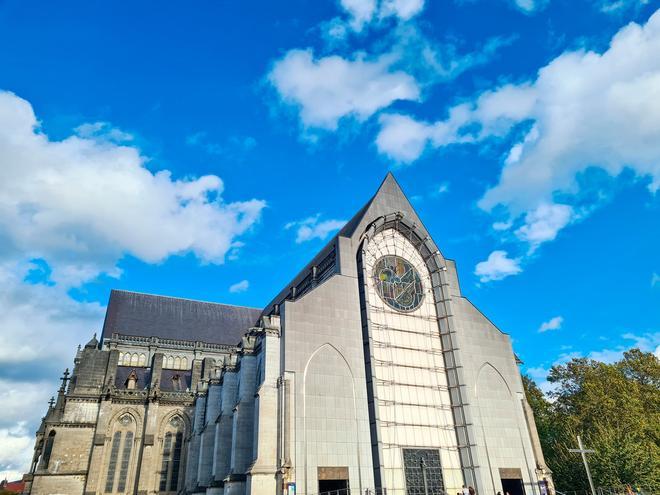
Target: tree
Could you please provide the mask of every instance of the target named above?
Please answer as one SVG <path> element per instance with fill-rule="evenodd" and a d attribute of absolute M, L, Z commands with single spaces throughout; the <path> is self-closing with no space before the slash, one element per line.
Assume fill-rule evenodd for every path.
<path fill-rule="evenodd" d="M 587 446 L 595 451 L 589 458 L 595 485 L 600 486 L 623 486 L 628 484 L 642 486 L 655 491 L 660 490 L 660 361 L 652 354 L 635 349 L 625 353 L 619 362 L 608 364 L 584 358 L 577 358 L 564 365 L 552 367 L 547 380 L 556 386 L 547 399 L 530 378 L 524 377 L 525 391 L 536 418 L 539 434 L 548 465 L 553 470 L 556 486 L 562 491 L 588 488 L 583 466 L 576 454 L 568 452 L 568 448 L 575 448 L 576 435 L 580 434 Z"/>

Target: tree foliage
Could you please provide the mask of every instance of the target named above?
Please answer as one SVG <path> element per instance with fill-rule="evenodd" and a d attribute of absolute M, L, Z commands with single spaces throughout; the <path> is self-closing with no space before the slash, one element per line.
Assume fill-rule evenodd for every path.
<path fill-rule="evenodd" d="M 596 451 L 588 457 L 595 485 L 608 487 L 629 485 L 643 487 L 654 492 L 660 491 L 660 362 L 653 354 L 634 349 L 625 353 L 620 361 L 610 364 L 583 358 L 577 358 L 564 365 L 556 366 L 551 369 L 548 380 L 555 388 L 546 396 L 529 377 L 523 379 L 528 400 L 535 414 L 537 426 L 547 463 L 554 474 L 555 484 L 560 491 L 587 489 L 588 483 L 579 454 L 568 452 L 569 448 L 576 448 L 576 435 L 580 434 L 586 447 Z"/>

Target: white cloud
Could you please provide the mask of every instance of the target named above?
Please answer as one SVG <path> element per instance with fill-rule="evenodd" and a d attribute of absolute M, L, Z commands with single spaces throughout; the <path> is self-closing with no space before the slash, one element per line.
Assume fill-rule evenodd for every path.
<path fill-rule="evenodd" d="M 449 182 L 445 181 L 437 185 L 431 193 L 432 196 L 436 197 L 444 194 L 448 192 L 449 192 L 450 186 Z"/>
<path fill-rule="evenodd" d="M 47 406 L 48 397 L 55 394 L 58 387 L 58 378 L 65 367 L 72 368 L 77 345 L 87 342 L 93 332 L 101 328 L 105 309 L 98 303 L 79 302 L 70 298 L 62 286 L 25 283 L 24 278 L 31 268 L 29 263 L 0 263 L 0 378 L 0 446 L 0 478 L 20 479 L 20 475 L 28 469 L 34 440 L 34 433 Z"/>
<path fill-rule="evenodd" d="M 249 281 L 247 280 L 243 280 L 234 284 L 229 287 L 229 292 L 232 293 L 241 293 L 247 291 L 249 288 Z"/>
<path fill-rule="evenodd" d="M 605 13 L 612 14 L 618 14 L 632 9 L 635 10 L 649 3 L 649 0 L 593 0 L 593 4 L 600 10 Z"/>
<path fill-rule="evenodd" d="M 547 6 L 549 0 L 512 0 L 513 5 L 523 12 L 528 14 L 532 14 L 537 12 L 541 10 Z"/>
<path fill-rule="evenodd" d="M 529 243 L 532 249 L 534 249 L 544 242 L 550 241 L 555 239 L 559 231 L 563 228 L 571 221 L 574 216 L 573 210 L 570 206 L 562 204 L 552 204 L 542 203 L 535 209 L 529 212 L 525 215 L 524 224 L 516 231 L 516 235 L 521 239 Z"/>
<path fill-rule="evenodd" d="M 0 412 L 0 443 L 3 447 L 0 451 L 0 479 L 20 479 L 23 473 L 27 472 L 33 451 L 34 441 L 34 435 L 39 425 L 42 416 L 46 410 L 48 399 L 56 393 L 58 385 L 56 380 L 46 380 L 28 381 L 24 378 L 13 376 L 9 378 L 0 378 L 0 402 L 3 406 Z M 61 358 L 56 354 L 50 355 L 46 353 L 39 357 L 47 356 L 57 362 Z M 1 360 L 3 367 L 10 366 Z M 62 336 L 68 340 L 67 335 Z"/>
<path fill-rule="evenodd" d="M 331 130 L 335 130 L 340 119 L 350 117 L 363 121 L 379 110 L 388 106 L 396 100 L 419 100 L 420 90 L 414 78 L 404 72 L 390 69 L 394 59 L 387 55 L 374 60 L 368 60 L 361 54 L 350 60 L 336 55 L 315 59 L 311 50 L 291 50 L 280 60 L 275 63 L 268 77 L 284 102 L 299 109 L 301 122 L 307 127 L 314 127 Z"/>
<path fill-rule="evenodd" d="M 595 8 L 606 14 L 620 14 L 630 10 L 636 10 L 645 5 L 648 4 L 649 0 L 590 0 Z M 529 14 L 534 14 L 544 9 L 548 4 L 550 0 L 511 0 L 514 6 L 523 12 Z"/>
<path fill-rule="evenodd" d="M 147 160 L 137 148 L 116 143 L 117 136 L 104 123 L 78 127 L 78 133 L 59 141 L 52 140 L 41 131 L 31 105 L 10 92 L 0 92 L 0 232 L 0 250 L 6 258 L 44 258 L 51 267 L 53 281 L 67 285 L 77 285 L 102 273 L 117 274 L 115 263 L 126 253 L 148 262 L 159 262 L 171 255 L 192 252 L 203 261 L 221 264 L 237 238 L 257 222 L 266 203 L 256 199 L 228 203 L 222 202 L 223 182 L 215 175 L 173 180 L 169 171 L 152 172 L 145 167 Z"/>
<path fill-rule="evenodd" d="M 332 233 L 338 230 L 345 225 L 346 220 L 337 220 L 335 219 L 320 221 L 320 214 L 298 221 L 290 222 L 285 225 L 285 229 L 288 230 L 292 228 L 296 228 L 296 243 L 300 243 L 312 240 L 316 238 L 323 240 L 327 238 Z"/>
<path fill-rule="evenodd" d="M 497 250 L 492 252 L 486 260 L 478 263 L 475 268 L 475 273 L 479 278 L 480 282 L 485 282 L 501 280 L 509 276 L 517 274 L 522 271 L 519 258 L 511 259 L 506 251 Z"/>
<path fill-rule="evenodd" d="M 657 285 L 660 285 L 660 275 L 654 272 L 651 279 L 651 286 L 654 287 Z"/>
<path fill-rule="evenodd" d="M 564 320 L 562 316 L 557 316 L 552 318 L 548 321 L 542 323 L 537 331 L 541 333 L 551 330 L 556 330 L 560 329 Z"/>
<path fill-rule="evenodd" d="M 533 378 L 541 390 L 546 394 L 556 387 L 547 381 L 547 376 L 552 366 L 564 365 L 575 358 L 586 358 L 610 364 L 622 360 L 624 352 L 634 348 L 638 348 L 643 352 L 653 352 L 656 357 L 660 360 L 660 332 L 651 332 L 639 335 L 631 333 L 626 333 L 621 336 L 623 343 L 613 348 L 607 348 L 585 352 L 575 351 L 561 353 L 549 367 L 540 366 L 527 368 L 526 373 Z M 571 346 L 561 346 L 564 348 Z"/>
<path fill-rule="evenodd" d="M 4 428 L 0 427 L 0 444 L 3 448 L 0 451 L 0 479 L 6 479 L 10 481 L 20 480 L 23 474 L 29 466 L 33 454 L 34 432 L 28 430 L 25 422 L 21 421 L 14 426 L 9 428 Z"/>
<path fill-rule="evenodd" d="M 627 168 L 648 182 L 649 191 L 656 192 L 660 187 L 660 97 L 660 9 L 644 25 L 630 24 L 622 29 L 612 38 L 609 48 L 602 53 L 581 50 L 566 52 L 541 69 L 534 81 L 515 85 L 509 84 L 483 93 L 471 102 L 459 104 L 449 109 L 445 119 L 432 123 L 420 121 L 401 114 L 385 114 L 380 117 L 381 129 L 376 141 L 379 151 L 397 161 L 407 163 L 417 160 L 426 149 L 505 138 L 513 134 L 511 130 L 526 131 L 524 137 L 511 144 L 498 183 L 485 192 L 478 204 L 487 213 L 497 208 L 509 215 L 498 226 L 517 223 L 516 234 L 519 240 L 529 243 L 531 252 L 542 243 L 555 239 L 561 229 L 592 211 L 594 204 L 576 212 L 575 206 L 580 200 L 578 177 L 591 167 L 598 167 L 614 177 Z"/>
<path fill-rule="evenodd" d="M 99 140 L 104 141 L 109 141 L 119 143 L 129 142 L 134 140 L 134 136 L 114 127 L 107 122 L 96 122 L 94 123 L 85 123 L 75 128 L 74 130 L 77 135 L 82 138 Z"/>
<path fill-rule="evenodd" d="M 340 7 L 348 14 L 349 18 L 347 25 L 353 31 L 360 32 L 364 27 L 372 22 L 381 20 L 392 17 L 402 21 L 406 21 L 414 17 L 420 13 L 424 6 L 424 0 L 339 0 Z M 343 37 L 347 33 L 337 33 Z"/>
<path fill-rule="evenodd" d="M 64 367 L 66 362 L 73 360 L 72 352 L 78 344 L 86 342 L 90 338 L 92 333 L 101 327 L 105 310 L 100 304 L 75 301 L 68 296 L 64 287 L 57 285 L 35 284 L 23 282 L 30 267 L 27 263 L 13 264 L 5 263 L 0 265 L 0 284 L 3 288 L 0 294 L 0 363 L 5 366 L 17 367 L 29 363 L 34 363 L 30 371 L 35 374 L 39 369 L 57 373 L 59 367 Z"/>

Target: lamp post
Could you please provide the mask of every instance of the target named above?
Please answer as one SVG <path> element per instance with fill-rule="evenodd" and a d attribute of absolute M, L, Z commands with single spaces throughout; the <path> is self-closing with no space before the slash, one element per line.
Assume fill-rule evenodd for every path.
<path fill-rule="evenodd" d="M 589 468 L 587 459 L 586 454 L 590 453 L 594 453 L 594 450 L 589 449 L 585 449 L 582 443 L 581 439 L 579 435 L 577 435 L 578 449 L 569 449 L 568 448 L 569 452 L 580 453 L 582 458 L 588 479 L 592 495 L 596 495 L 596 493 L 591 475 Z"/>

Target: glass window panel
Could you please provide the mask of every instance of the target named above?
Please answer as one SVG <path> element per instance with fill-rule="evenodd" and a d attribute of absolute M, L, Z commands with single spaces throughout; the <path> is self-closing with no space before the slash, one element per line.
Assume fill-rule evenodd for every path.
<path fill-rule="evenodd" d="M 125 437 L 122 456 L 118 485 L 117 490 L 121 492 L 125 491 L 126 481 L 128 470 L 129 463 L 131 454 L 133 441 L 133 432 L 128 432 Z"/>
<path fill-rule="evenodd" d="M 444 484 L 441 467 L 439 451 L 434 449 L 403 449 L 404 465 L 406 484 L 406 495 L 444 495 Z"/>
<path fill-rule="evenodd" d="M 376 290 L 380 297 L 386 304 L 394 309 L 401 311 L 412 311 L 419 308 L 424 298 L 423 287 L 420 276 L 416 269 L 407 261 L 399 256 L 391 255 L 387 255 L 380 258 L 374 266 L 372 274 Z"/>
<path fill-rule="evenodd" d="M 113 493 L 116 468 L 117 464 L 117 459 L 119 451 L 121 438 L 121 432 L 115 432 L 113 436 L 110 457 L 107 474 L 105 488 L 105 493 Z"/>
<path fill-rule="evenodd" d="M 171 447 L 172 439 L 172 433 L 168 432 L 165 436 L 163 446 L 163 450 L 161 470 L 159 487 L 159 491 L 166 491 L 167 487 L 168 472 L 170 464 Z"/>
<path fill-rule="evenodd" d="M 170 483 L 170 491 L 177 491 L 178 487 L 180 465 L 182 444 L 183 442 L 183 434 L 180 432 L 176 434 L 174 447 L 173 452 L 172 471 Z"/>

